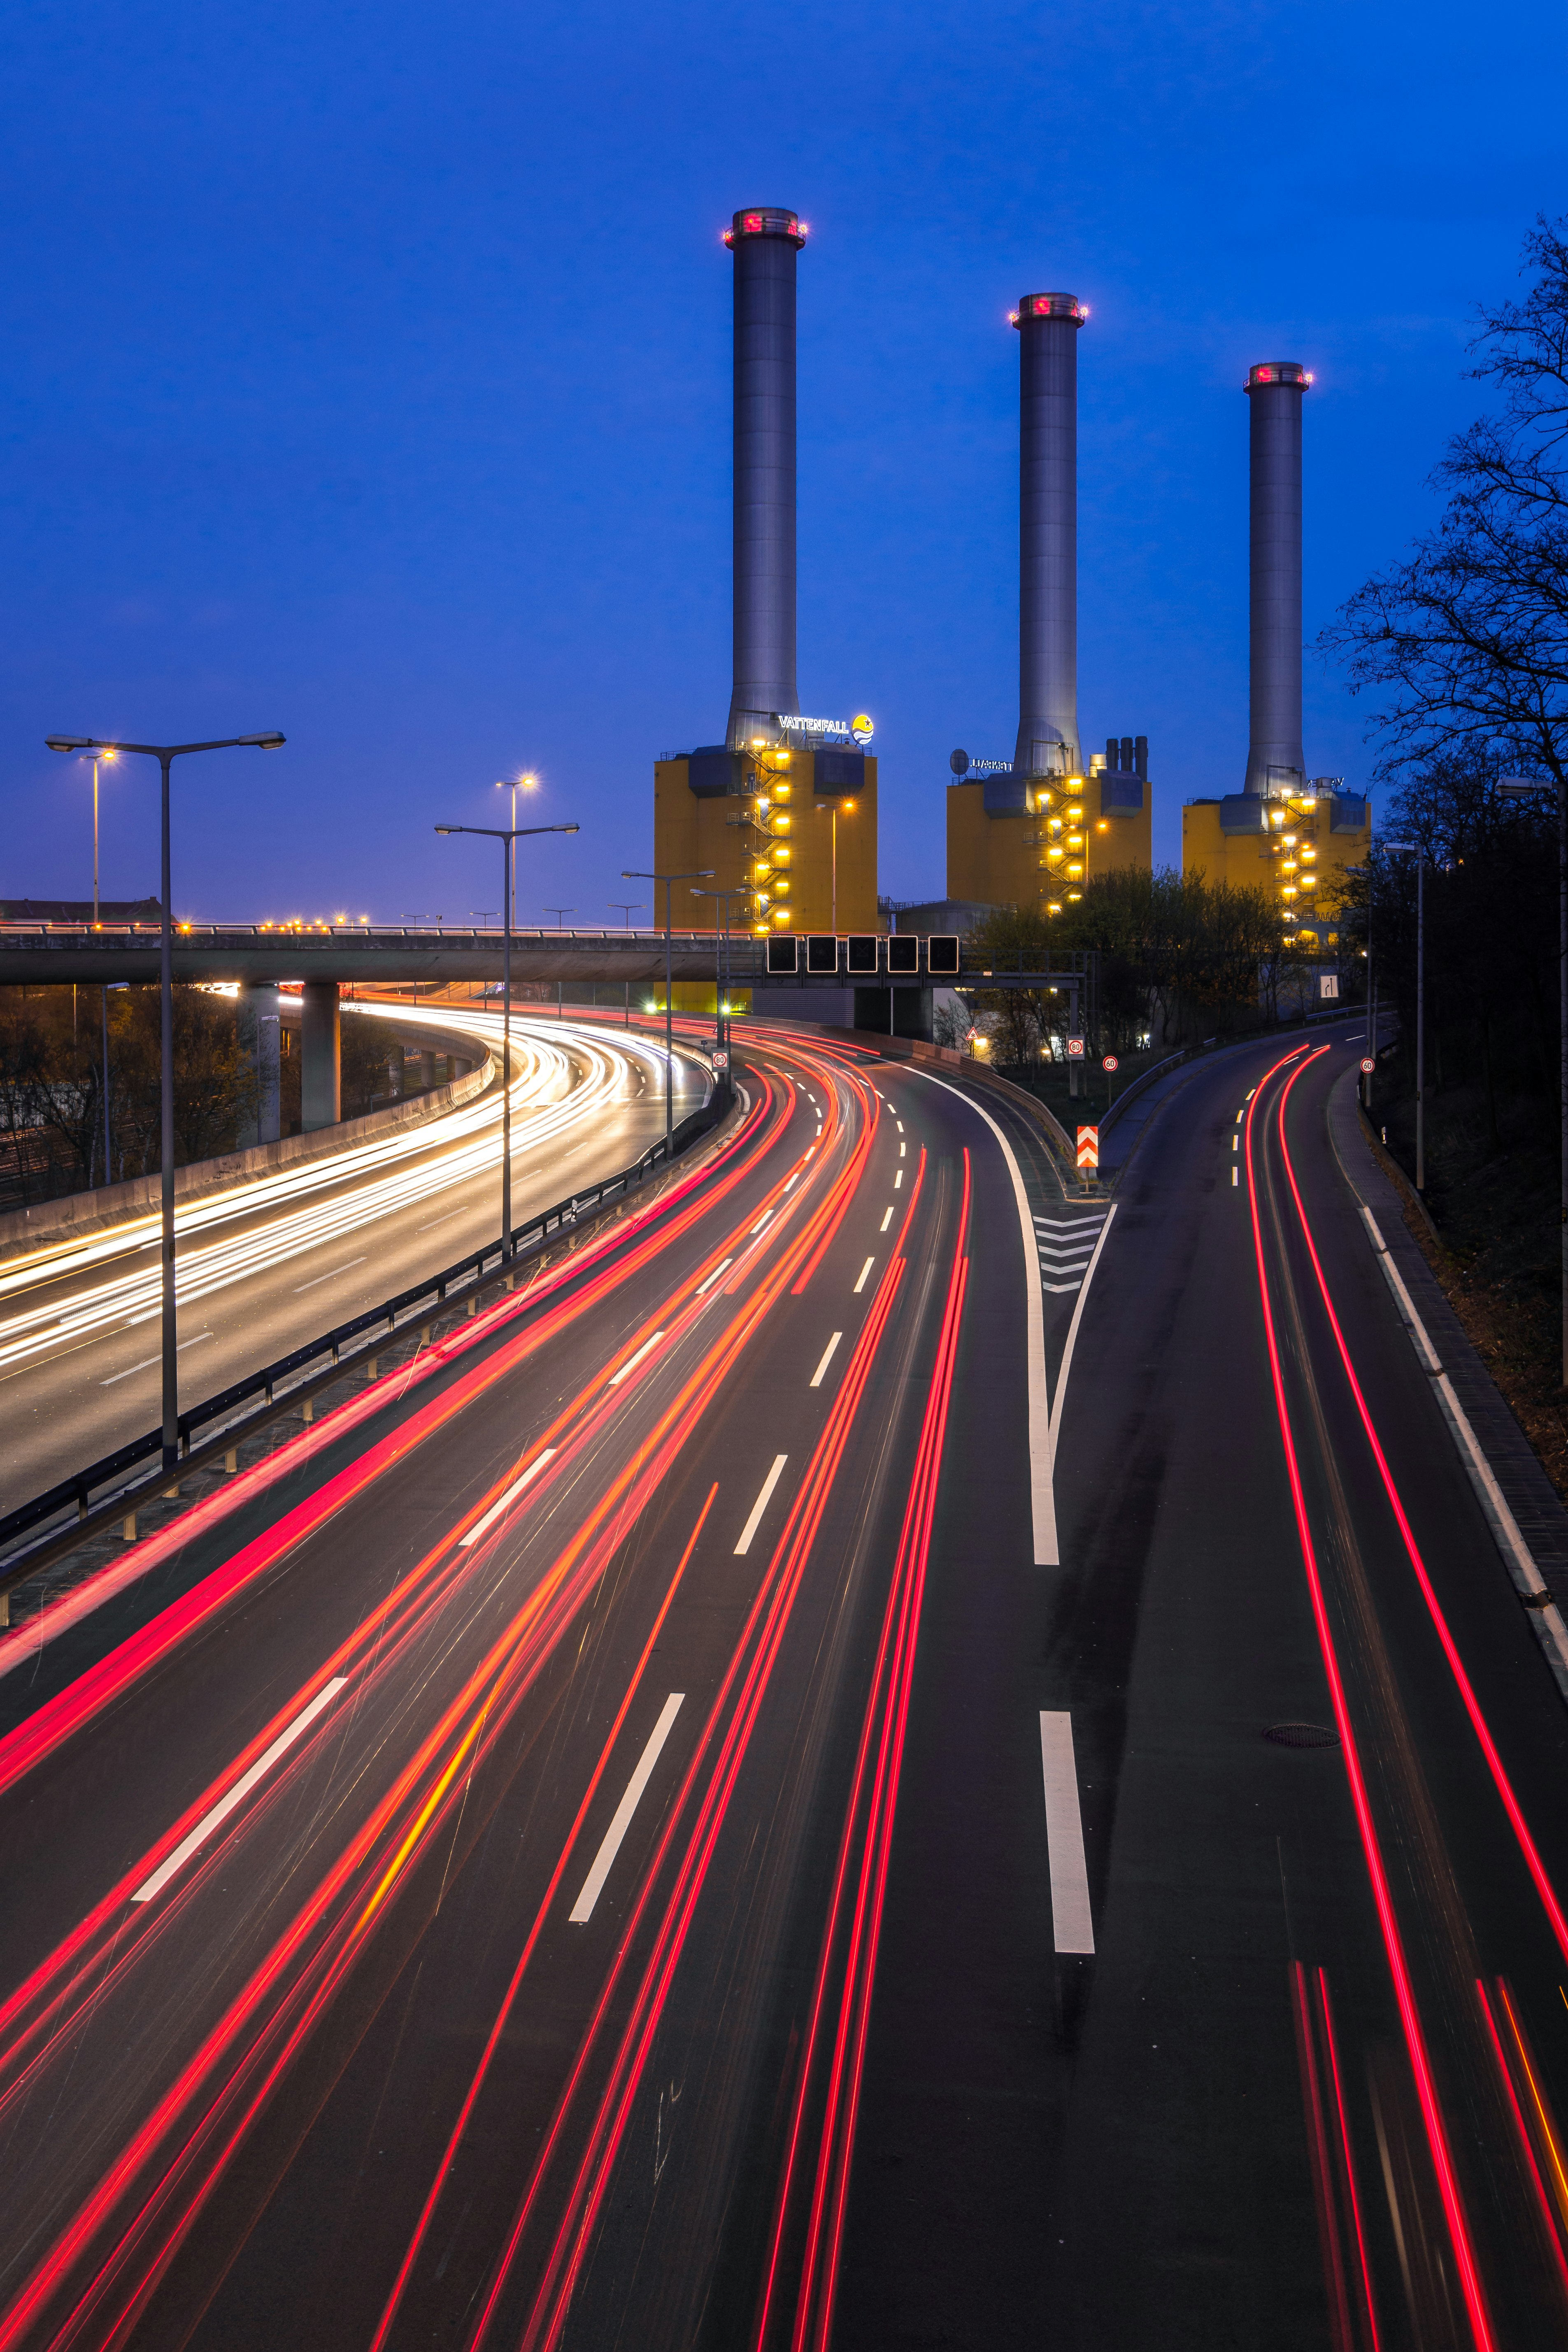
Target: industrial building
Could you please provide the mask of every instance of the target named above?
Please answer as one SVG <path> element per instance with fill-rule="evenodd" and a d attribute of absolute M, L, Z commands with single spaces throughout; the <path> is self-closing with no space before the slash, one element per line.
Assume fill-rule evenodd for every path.
<path fill-rule="evenodd" d="M 711 879 L 676 883 L 675 922 L 717 922 L 718 907 L 693 902 L 691 890 L 725 894 L 731 927 L 759 932 L 870 932 L 877 929 L 878 776 L 868 715 L 823 719 L 801 714 L 796 678 L 796 265 L 806 232 L 793 211 L 760 206 L 737 212 L 724 239 L 733 257 L 733 688 L 724 740 L 659 759 L 655 765 L 655 867 L 660 875 L 711 872 Z"/>
<path fill-rule="evenodd" d="M 1077 693 L 1077 339 L 1088 311 L 1070 292 L 1026 295 L 1011 320 L 1020 337 L 1020 427 L 1019 719 L 1012 761 L 972 761 L 965 751 L 954 751 L 947 796 L 947 898 L 1058 914 L 1097 873 L 1152 864 L 1152 802 L 1146 737 L 1109 738 L 1105 752 L 1085 760 L 1079 740 Z"/>
<path fill-rule="evenodd" d="M 1363 863 L 1371 845 L 1371 810 L 1366 796 L 1344 792 L 1342 778 L 1308 776 L 1302 745 L 1302 432 L 1304 399 L 1311 376 L 1298 362 L 1269 362 L 1253 366 L 1244 385 L 1250 403 L 1249 751 L 1243 791 L 1220 797 L 1194 799 L 1183 812 L 1183 868 L 1217 881 L 1263 887 L 1278 905 L 1282 932 L 1321 954 L 1339 947 L 1338 913 L 1346 867 Z"/>

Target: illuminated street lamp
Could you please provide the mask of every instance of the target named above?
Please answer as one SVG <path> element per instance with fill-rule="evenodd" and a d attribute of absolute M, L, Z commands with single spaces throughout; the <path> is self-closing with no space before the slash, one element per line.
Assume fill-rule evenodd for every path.
<path fill-rule="evenodd" d="M 513 879 L 516 839 L 548 833 L 576 834 L 581 828 L 574 823 L 519 829 L 483 828 L 466 825 L 438 824 L 434 830 L 440 835 L 468 834 L 498 839 L 503 847 L 503 1029 L 502 1090 L 503 1125 L 501 1175 L 501 1249 L 503 1265 L 512 1258 L 510 1107 L 510 943 L 514 915 Z"/>
<path fill-rule="evenodd" d="M 1554 792 L 1557 808 L 1559 885 L 1560 1035 L 1560 1155 L 1561 1159 L 1563 1378 L 1568 1387 L 1568 790 L 1563 780 L 1532 780 L 1511 776 L 1499 779 L 1498 791 L 1511 799 Z"/>
<path fill-rule="evenodd" d="M 58 736 L 46 739 L 47 748 L 60 753 L 134 754 L 157 758 L 161 770 L 161 1079 L 162 1466 L 173 1471 L 178 1461 L 178 1385 L 175 1280 L 172 952 L 173 940 L 170 819 L 170 770 L 174 758 L 228 748 L 281 749 L 286 738 L 277 731 L 235 739 L 163 746 Z"/>
<path fill-rule="evenodd" d="M 90 759 L 92 769 L 93 849 L 92 921 L 95 933 L 100 926 L 100 763 L 111 761 L 117 754 L 110 749 L 80 753 L 82 760 Z M 111 1181 L 111 1119 L 110 1096 L 110 1041 L 107 984 L 101 988 L 101 1018 L 104 1160 L 104 1183 Z"/>
<path fill-rule="evenodd" d="M 621 878 L 644 878 L 664 883 L 666 890 L 666 921 L 665 928 L 667 976 L 666 1006 L 667 1049 L 666 1066 L 666 1139 L 668 1147 L 672 1132 L 672 1097 L 673 1093 L 671 898 L 672 886 L 679 880 L 698 881 L 712 878 L 716 869 L 700 869 L 666 875 L 623 868 Z"/>

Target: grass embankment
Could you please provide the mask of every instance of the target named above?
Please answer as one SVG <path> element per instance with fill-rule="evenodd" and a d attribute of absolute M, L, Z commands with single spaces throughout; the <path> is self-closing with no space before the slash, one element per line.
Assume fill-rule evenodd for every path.
<path fill-rule="evenodd" d="M 1436 1238 L 1415 1207 L 1405 1206 L 1405 1220 L 1469 1337 L 1564 1500 L 1568 1500 L 1568 1398 L 1562 1382 L 1560 1171 L 1556 1101 L 1538 1090 L 1521 1094 L 1471 1083 L 1429 1087 L 1426 1100 L 1426 1200 Z M 1402 1048 L 1382 1065 L 1374 1083 L 1373 1125 L 1414 1187 L 1415 1126 L 1412 1056 Z"/>

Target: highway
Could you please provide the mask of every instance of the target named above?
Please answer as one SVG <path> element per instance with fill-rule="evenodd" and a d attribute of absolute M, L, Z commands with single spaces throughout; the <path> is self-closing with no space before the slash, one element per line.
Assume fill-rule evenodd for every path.
<path fill-rule="evenodd" d="M 500 1231 L 500 1090 L 498 1083 L 451 1112 L 176 1206 L 182 1399 L 208 1397 L 297 1346 L 493 1240 Z M 155 1424 L 159 1409 L 157 1214 L 18 1252 L 0 1265 L 0 1382 L 8 1439 L 0 1473 L 0 1510 L 13 1507 Z M 512 1018 L 513 1216 L 518 1223 L 635 1160 L 664 1130 L 663 1048 L 636 1034 Z M 491 1047 L 499 1068 L 501 1019 L 489 1012 L 423 1007 L 417 1024 Z M 704 1075 L 677 1052 L 676 1118 L 700 1101 Z M 407 1008 L 369 1003 L 344 1017 L 408 1025 Z"/>
<path fill-rule="evenodd" d="M 1201 1063 L 1153 1119 L 1111 1202 L 1066 1195 L 1025 1122 L 933 1073 L 784 1030 L 745 1041 L 742 1110 L 652 1200 L 125 1559 L 101 1608 L 79 1591 L 0 1645 L 0 2135 L 11 2194 L 0 2269 L 0 2347 L 749 2347 L 1542 2345 L 1568 2331 L 1568 1953 L 1563 1698 L 1500 1559 L 1328 1136 L 1327 1098 L 1361 1048 L 1351 1024 Z"/>

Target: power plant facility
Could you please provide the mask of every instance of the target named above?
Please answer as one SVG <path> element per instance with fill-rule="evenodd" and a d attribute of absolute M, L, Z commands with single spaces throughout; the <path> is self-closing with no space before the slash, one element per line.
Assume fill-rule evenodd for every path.
<path fill-rule="evenodd" d="M 1302 437 L 1304 398 L 1312 378 L 1298 362 L 1269 362 L 1251 367 L 1244 387 L 1250 403 L 1249 749 L 1242 791 L 1192 802 L 1183 811 L 1183 871 L 1202 871 L 1211 880 L 1264 888 L 1279 907 L 1282 929 L 1319 951 L 1338 947 L 1337 912 L 1345 867 L 1363 862 L 1371 845 L 1371 811 L 1365 795 L 1345 793 L 1340 777 L 1308 778 L 1302 745 Z"/>
<path fill-rule="evenodd" d="M 878 782 L 868 715 L 819 718 L 801 714 L 796 680 L 796 269 L 806 232 L 793 211 L 762 206 L 736 212 L 724 239 L 733 257 L 733 687 L 724 738 L 655 762 L 655 867 L 660 875 L 711 875 L 699 884 L 677 883 L 676 922 L 717 925 L 722 905 L 731 929 L 754 932 L 871 932 L 877 929 Z M 710 895 L 700 904 L 688 895 L 694 887 Z"/>
<path fill-rule="evenodd" d="M 1105 753 L 1083 757 L 1079 729 L 1077 675 L 1077 341 L 1088 310 L 1070 292 L 1026 295 L 1011 320 L 1020 337 L 1019 562 L 1019 714 L 1012 761 L 973 760 L 963 750 L 952 755 L 953 781 L 947 793 L 947 891 L 949 901 L 1058 913 L 1096 873 L 1152 864 L 1152 807 L 1146 737 L 1108 737 Z"/>

